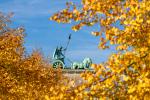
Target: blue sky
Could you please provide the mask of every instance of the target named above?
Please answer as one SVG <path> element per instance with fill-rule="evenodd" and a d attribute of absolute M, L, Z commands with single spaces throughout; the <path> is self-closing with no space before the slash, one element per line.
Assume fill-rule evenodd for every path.
<path fill-rule="evenodd" d="M 67 52 L 66 54 L 69 59 L 73 61 L 81 61 L 86 57 L 91 57 L 94 63 L 99 63 L 107 60 L 108 55 L 114 51 L 112 50 L 102 50 L 98 49 L 98 44 L 99 40 L 100 39 L 95 37 L 90 34 L 90 31 L 95 30 L 99 30 L 101 29 L 97 26 L 91 27 L 86 27 L 82 28 L 82 30 L 75 32 L 71 30 L 71 26 L 74 24 L 59 24 L 53 21 L 48 20 L 50 16 L 62 9 L 65 8 L 65 3 L 68 1 L 72 1 L 77 4 L 80 4 L 80 0 L 0 0 L 0 11 L 4 12 L 5 13 L 14 12 L 14 16 L 12 19 L 13 23 L 12 24 L 13 27 L 23 26 L 25 28 L 27 36 L 25 38 L 25 42 L 26 52 L 31 53 L 33 49 L 41 49 L 44 55 L 47 56 L 52 56 L 53 52 L 56 47 L 61 45 L 66 46 L 67 40 L 69 34 L 72 33 L 72 39 Z"/>

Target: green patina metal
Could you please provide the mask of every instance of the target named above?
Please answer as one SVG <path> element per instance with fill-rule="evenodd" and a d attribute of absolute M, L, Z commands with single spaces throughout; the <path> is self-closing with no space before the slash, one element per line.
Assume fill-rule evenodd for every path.
<path fill-rule="evenodd" d="M 53 68 L 56 68 L 61 67 L 63 69 L 67 69 L 67 68 L 64 61 L 65 61 L 66 58 L 65 55 L 67 49 L 71 39 L 71 35 L 70 33 L 68 40 L 66 48 L 64 48 L 61 46 L 56 48 L 54 52 L 53 56 L 52 60 L 53 58 L 52 62 Z M 70 60 L 68 60 L 72 63 L 69 65 L 72 66 L 68 69 L 89 69 L 92 63 L 92 60 L 90 58 L 86 58 L 81 62 L 73 62 Z"/>
<path fill-rule="evenodd" d="M 82 61 L 84 62 L 78 63 L 80 62 L 73 62 L 72 67 L 72 69 L 89 69 L 92 63 L 92 60 L 90 58 L 86 58 Z"/>
<path fill-rule="evenodd" d="M 62 48 L 64 47 L 57 48 L 59 47 L 57 47 L 54 52 L 53 57 L 53 62 L 52 63 L 54 68 L 56 68 L 60 67 L 64 69 L 65 67 L 65 61 L 64 63 L 65 56 L 63 52 L 64 51 L 66 51 Z"/>

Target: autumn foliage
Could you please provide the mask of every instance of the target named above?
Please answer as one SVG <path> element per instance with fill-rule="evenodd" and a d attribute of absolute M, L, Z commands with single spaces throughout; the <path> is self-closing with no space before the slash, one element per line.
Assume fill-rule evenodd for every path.
<path fill-rule="evenodd" d="M 0 99 L 5 100 L 16 100 L 39 99 L 43 99 L 47 96 L 51 97 L 56 96 L 61 93 L 61 89 L 64 84 L 65 80 L 62 76 L 60 69 L 56 70 L 52 69 L 51 65 L 46 60 L 39 51 L 33 51 L 32 54 L 28 55 L 25 53 L 25 49 L 23 45 L 24 43 L 24 29 L 20 27 L 15 29 L 8 26 L 11 23 L 9 15 L 7 16 L 2 13 L 0 13 Z"/>
<path fill-rule="evenodd" d="M 90 32 L 95 36 L 99 37 L 100 41 L 98 47 L 101 49 L 108 49 L 112 46 L 116 46 L 116 53 L 112 54 L 106 62 L 102 64 L 91 64 L 95 71 L 94 73 L 87 71 L 80 76 L 85 80 L 81 85 L 74 86 L 64 77 L 59 69 L 55 70 L 51 68 L 51 66 L 39 51 L 34 51 L 29 55 L 25 54 L 24 41 L 24 29 L 20 27 L 21 28 L 12 28 L 8 26 L 11 22 L 9 16 L 5 16 L 4 14 L 0 13 L 0 98 L 5 100 L 10 99 L 18 100 L 19 99 L 37 99 L 44 100 L 42 99 L 51 100 L 91 100 L 95 99 L 126 100 L 149 100 L 150 96 L 150 6 L 149 8 L 150 2 L 149 0 L 82 0 L 81 6 L 77 6 L 73 3 L 66 3 L 67 8 L 53 15 L 50 19 L 55 21 L 59 23 L 72 23 L 78 23 L 71 28 L 75 31 L 79 30 L 85 26 L 91 27 L 94 25 L 99 25 L 101 29 L 98 31 Z"/>
<path fill-rule="evenodd" d="M 128 99 L 133 100 L 144 100 L 142 99 L 148 100 L 150 97 L 150 5 L 150 0 L 82 0 L 82 6 L 77 6 L 73 3 L 66 3 L 67 8 L 53 15 L 50 19 L 55 21 L 59 23 L 69 23 L 74 22 L 78 23 L 71 28 L 76 31 L 80 29 L 84 26 L 92 27 L 94 25 L 98 25 L 101 27 L 100 31 L 92 32 L 93 35 L 100 37 L 99 48 L 104 49 L 108 49 L 112 45 L 116 47 L 116 53 L 112 54 L 107 61 L 103 64 L 97 64 L 99 65 L 93 64 L 92 66 L 95 70 L 95 74 L 88 72 L 84 73 L 81 75 L 87 82 L 77 87 L 67 96 L 71 99 L 87 99 L 91 98 L 92 99 L 96 98 L 103 99 L 119 99 L 124 100 Z"/>

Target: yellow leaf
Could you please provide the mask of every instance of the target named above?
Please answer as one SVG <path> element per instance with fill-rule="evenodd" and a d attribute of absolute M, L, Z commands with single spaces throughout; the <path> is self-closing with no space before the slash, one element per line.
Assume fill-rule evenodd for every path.
<path fill-rule="evenodd" d="M 135 87 L 131 86 L 133 87 L 131 87 L 128 89 L 128 93 L 132 93 L 136 90 Z"/>
<path fill-rule="evenodd" d="M 45 95 L 45 99 L 48 100 L 50 100 L 49 96 Z"/>
<path fill-rule="evenodd" d="M 95 36 L 99 36 L 99 32 L 91 32 L 91 34 Z"/>

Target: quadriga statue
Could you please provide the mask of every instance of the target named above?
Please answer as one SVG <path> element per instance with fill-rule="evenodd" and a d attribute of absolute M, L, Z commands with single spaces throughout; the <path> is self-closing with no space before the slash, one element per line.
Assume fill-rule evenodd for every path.
<path fill-rule="evenodd" d="M 92 62 L 91 58 L 85 58 L 82 63 L 81 61 L 80 63 L 78 62 L 73 62 L 72 67 L 72 69 L 89 69 L 92 63 Z"/>

